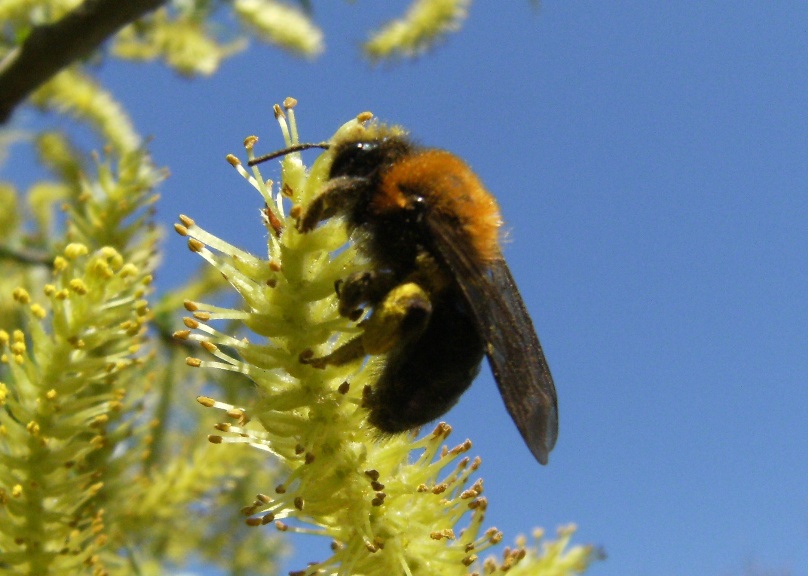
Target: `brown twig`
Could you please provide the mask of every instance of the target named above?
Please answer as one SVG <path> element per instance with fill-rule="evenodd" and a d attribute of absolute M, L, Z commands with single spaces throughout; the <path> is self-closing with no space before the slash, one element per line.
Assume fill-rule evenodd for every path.
<path fill-rule="evenodd" d="M 11 249 L 0 244 L 0 260 L 7 259 L 25 265 L 49 266 L 53 265 L 54 255 L 45 252 L 26 249 Z"/>
<path fill-rule="evenodd" d="M 90 54 L 110 36 L 127 24 L 136 20 L 163 4 L 167 0 L 85 0 L 85 2 L 56 22 L 35 27 L 22 44 L 11 51 L 0 63 L 0 123 L 5 123 L 15 108 L 34 90 L 72 62 Z"/>

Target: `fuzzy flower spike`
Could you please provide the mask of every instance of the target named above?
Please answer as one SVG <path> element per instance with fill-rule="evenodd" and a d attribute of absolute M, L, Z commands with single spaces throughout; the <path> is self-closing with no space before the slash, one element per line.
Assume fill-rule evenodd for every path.
<path fill-rule="evenodd" d="M 182 215 L 175 231 L 188 238 L 189 248 L 217 268 L 244 300 L 242 309 L 227 309 L 189 300 L 184 306 L 192 315 L 185 319 L 186 329 L 174 334 L 179 339 L 198 342 L 208 353 L 204 358 L 188 358 L 191 367 L 220 369 L 242 373 L 256 385 L 258 397 L 250 407 L 239 407 L 207 397 L 197 398 L 203 406 L 222 410 L 227 418 L 208 439 L 215 444 L 247 444 L 273 454 L 290 472 L 269 494 L 260 494 L 242 510 L 251 526 L 273 523 L 277 530 L 325 536 L 332 541 L 332 556 L 293 574 L 378 575 L 460 575 L 536 565 L 542 570 L 528 573 L 561 575 L 582 572 L 592 557 L 591 547 L 565 548 L 571 529 L 554 545 L 551 558 L 520 546 L 506 550 L 501 561 L 478 561 L 479 554 L 502 539 L 500 531 L 482 528 L 487 501 L 482 495 L 482 479 L 474 479 L 481 459 L 467 456 L 472 444 L 468 439 L 451 449 L 444 445 L 452 429 L 442 422 L 420 439 L 413 433 L 382 437 L 366 422 L 367 410 L 362 406 L 363 388 L 372 385 L 382 360 L 376 356 L 318 369 L 300 359 L 333 351 L 362 332 L 355 322 L 339 314 L 335 282 L 369 266 L 350 241 L 343 222 L 329 218 L 309 232 L 301 233 L 295 224 L 307 205 L 320 194 L 327 182 L 334 144 L 346 139 L 404 133 L 401 129 L 372 122 L 370 113 L 362 113 L 339 128 L 330 141 L 331 147 L 317 158 L 307 172 L 299 152 L 288 153 L 281 161 L 281 184 L 263 179 L 258 166 L 249 170 L 232 154 L 227 160 L 264 198 L 262 218 L 267 234 L 267 258 L 254 256 L 201 229 L 192 219 Z M 294 112 L 295 101 L 290 98 L 274 109 L 287 147 L 299 145 Z M 240 321 L 251 335 L 241 338 L 222 332 L 214 326 L 223 321 Z M 254 136 L 245 141 L 248 159 L 253 159 Z"/>

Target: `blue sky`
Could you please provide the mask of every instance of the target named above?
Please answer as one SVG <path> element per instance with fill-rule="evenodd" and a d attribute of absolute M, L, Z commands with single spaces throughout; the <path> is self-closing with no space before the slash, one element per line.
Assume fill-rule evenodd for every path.
<path fill-rule="evenodd" d="M 342 123 L 364 109 L 407 127 L 419 142 L 451 150 L 468 161 L 499 200 L 511 235 L 504 252 L 535 322 L 559 391 L 560 437 L 547 468 L 535 463 L 506 413 L 487 368 L 449 416 L 457 442 L 469 436 L 483 461 L 489 523 L 505 531 L 508 540 L 535 527 L 578 523 L 577 541 L 602 545 L 610 557 L 590 570 L 591 575 L 808 575 L 808 103 L 808 4 L 801 2 L 545 2 L 536 11 L 527 1 L 474 3 L 464 28 L 421 59 L 373 68 L 358 55 L 364 35 L 406 4 L 315 2 L 315 15 L 326 31 L 327 51 L 310 63 L 258 45 L 227 62 L 213 79 L 187 81 L 158 66 L 106 65 L 100 75 L 126 104 L 141 132 L 153 135 L 153 157 L 173 173 L 164 186 L 158 218 L 168 227 L 181 212 L 231 241 L 260 253 L 265 239 L 257 217 L 260 201 L 224 160 L 225 153 L 241 154 L 243 137 L 257 132 L 262 152 L 279 148 L 281 141 L 270 108 L 289 94 L 299 99 L 298 120 L 303 140 L 323 140 Z M 174 286 L 199 265 L 181 238 L 170 236 L 159 286 Z M 327 554 L 323 544 L 297 538 L 292 570 Z"/>

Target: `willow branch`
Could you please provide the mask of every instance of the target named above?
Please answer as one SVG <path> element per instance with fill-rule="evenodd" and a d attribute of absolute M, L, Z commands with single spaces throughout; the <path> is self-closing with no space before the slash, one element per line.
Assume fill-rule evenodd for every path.
<path fill-rule="evenodd" d="M 88 56 L 110 36 L 126 25 L 138 19 L 163 4 L 166 0 L 86 0 L 85 2 L 56 22 L 35 27 L 22 44 L 11 51 L 0 63 L 0 123 L 5 123 L 15 108 L 34 90 L 72 62 L 80 58 Z"/>
<path fill-rule="evenodd" d="M 32 250 L 20 249 L 14 250 L 0 244 L 0 260 L 7 259 L 23 265 L 52 266 L 55 255 Z"/>

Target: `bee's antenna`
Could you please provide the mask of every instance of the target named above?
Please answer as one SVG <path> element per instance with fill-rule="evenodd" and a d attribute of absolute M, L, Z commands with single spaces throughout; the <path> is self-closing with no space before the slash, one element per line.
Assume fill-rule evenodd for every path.
<path fill-rule="evenodd" d="M 329 149 L 331 145 L 327 142 L 323 142 L 319 143 L 300 143 L 288 147 L 253 159 L 248 161 L 248 166 L 253 166 L 273 159 L 282 156 L 292 153 L 314 148 Z"/>

